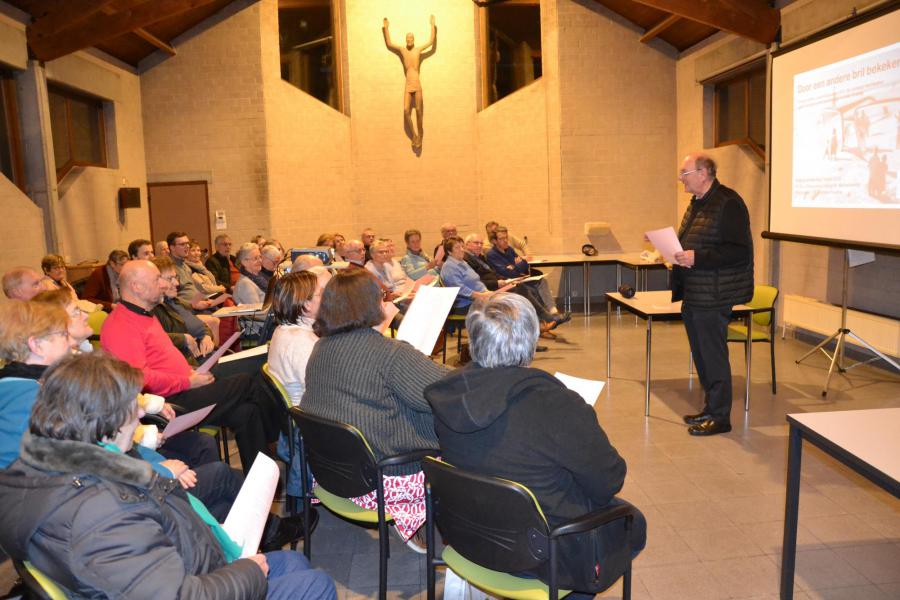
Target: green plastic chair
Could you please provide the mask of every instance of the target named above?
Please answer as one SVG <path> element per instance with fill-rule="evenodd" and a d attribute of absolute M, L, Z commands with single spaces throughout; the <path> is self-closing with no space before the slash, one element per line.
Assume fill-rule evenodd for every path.
<path fill-rule="evenodd" d="M 62 587 L 38 569 L 28 561 L 23 561 L 13 560 L 13 565 L 17 573 L 33 598 L 40 600 L 67 600 L 69 596 Z"/>
<path fill-rule="evenodd" d="M 426 475 L 427 539 L 427 584 L 428 600 L 435 599 L 436 566 L 445 565 L 476 587 L 496 597 L 518 600 L 537 600 L 558 599 L 572 592 L 557 586 L 557 546 L 559 537 L 587 532 L 620 520 L 627 533 L 623 547 L 616 550 L 624 559 L 623 600 L 631 599 L 631 561 L 630 534 L 636 509 L 627 503 L 594 511 L 551 529 L 533 493 L 526 487 L 513 481 L 468 472 L 428 456 L 421 462 Z M 510 574 L 534 569 L 548 562 L 550 575 L 548 584 L 534 578 L 520 577 Z M 441 559 L 436 558 L 435 525 L 439 529 L 445 543 Z"/>
<path fill-rule="evenodd" d="M 88 339 L 95 350 L 100 349 L 100 334 L 102 326 L 109 314 L 101 310 L 88 314 L 87 324 L 92 328 L 93 333 Z"/>
<path fill-rule="evenodd" d="M 775 328 L 776 324 L 775 311 L 775 305 L 779 292 L 776 287 L 765 285 L 756 285 L 754 291 L 754 295 L 747 305 L 755 309 L 762 309 L 751 316 L 751 343 L 762 342 L 770 344 L 772 394 L 776 394 L 775 347 Z M 747 339 L 747 327 L 742 323 L 730 323 L 727 330 L 727 341 L 744 344 Z"/>
<path fill-rule="evenodd" d="M 312 415 L 296 407 L 291 407 L 290 413 L 300 431 L 303 442 L 301 449 L 301 470 L 304 486 L 303 511 L 307 523 L 312 497 L 316 497 L 329 510 L 348 520 L 366 525 L 377 524 L 379 535 L 379 600 L 385 600 L 387 595 L 387 562 L 390 556 L 387 526 L 392 519 L 385 509 L 383 480 L 385 468 L 420 461 L 423 457 L 434 454 L 436 450 L 424 449 L 376 460 L 374 452 L 362 433 L 356 428 L 348 424 Z M 377 510 L 365 510 L 348 499 L 366 495 L 375 490 L 378 504 Z M 312 492 L 306 490 L 307 472 L 311 472 L 318 485 Z M 305 549 L 311 536 L 305 538 Z"/>

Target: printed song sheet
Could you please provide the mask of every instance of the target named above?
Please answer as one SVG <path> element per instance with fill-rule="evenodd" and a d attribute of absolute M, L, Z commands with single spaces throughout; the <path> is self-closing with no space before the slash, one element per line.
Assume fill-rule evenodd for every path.
<path fill-rule="evenodd" d="M 684 251 L 672 226 L 665 228 L 646 232 L 645 234 L 650 241 L 654 246 L 662 255 L 667 262 L 675 264 L 676 262 L 674 253 Z"/>
<path fill-rule="evenodd" d="M 206 361 L 196 369 L 197 372 L 204 373 L 208 372 L 219 360 L 224 354 L 239 337 L 242 333 L 242 330 L 238 330 L 233 333 Z"/>
<path fill-rule="evenodd" d="M 459 290 L 457 287 L 437 287 L 422 286 L 417 293 L 405 315 L 397 333 L 397 339 L 407 341 L 427 356 L 430 355 Z"/>
<path fill-rule="evenodd" d="M 270 458 L 259 452 L 253 463 L 222 527 L 232 540 L 242 547 L 241 557 L 245 558 L 257 554 L 275 492 L 279 476 L 278 465 Z"/>
<path fill-rule="evenodd" d="M 579 378 L 559 372 L 557 372 L 553 375 L 562 382 L 568 389 L 577 393 L 585 400 L 585 402 L 593 407 L 603 388 L 606 382 Z"/>
<path fill-rule="evenodd" d="M 212 411 L 216 405 L 215 403 L 200 409 L 178 416 L 167 424 L 163 432 L 164 437 L 169 438 L 195 426 L 203 421 Z"/>

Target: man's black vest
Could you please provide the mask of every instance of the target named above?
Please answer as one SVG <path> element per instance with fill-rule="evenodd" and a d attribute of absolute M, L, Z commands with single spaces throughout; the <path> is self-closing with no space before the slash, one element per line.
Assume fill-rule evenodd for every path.
<path fill-rule="evenodd" d="M 710 269 L 673 267 L 673 301 L 682 300 L 689 305 L 699 308 L 723 308 L 747 302 L 752 298 L 754 289 L 752 238 L 748 229 L 747 234 L 748 250 L 745 261 Z M 721 230 L 722 210 L 725 202 L 736 198 L 745 212 L 746 208 L 738 193 L 722 185 L 716 180 L 704 198 L 693 199 L 681 223 L 678 236 L 683 248 L 697 250 L 713 247 L 723 243 Z"/>

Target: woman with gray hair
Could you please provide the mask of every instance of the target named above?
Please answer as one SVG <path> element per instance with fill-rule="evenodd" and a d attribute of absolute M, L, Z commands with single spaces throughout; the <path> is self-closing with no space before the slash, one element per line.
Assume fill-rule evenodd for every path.
<path fill-rule="evenodd" d="M 489 298 L 476 300 L 466 319 L 473 361 L 468 367 L 455 371 L 425 389 L 424 394 L 432 408 L 443 460 L 454 466 L 474 472 L 516 481 L 528 487 L 535 495 L 551 528 L 604 506 L 623 502 L 615 497 L 624 483 L 626 466 L 600 426 L 593 410 L 578 394 L 567 389 L 558 379 L 539 369 L 530 367 L 539 333 L 538 319 L 532 304 L 522 296 L 498 292 Z M 559 587 L 591 593 L 602 591 L 618 579 L 624 569 L 624 557 L 615 551 L 624 547 L 625 528 L 614 523 L 588 534 L 567 536 L 560 540 Z M 631 534 L 631 553 L 635 555 L 645 546 L 646 520 L 638 513 Z M 531 574 L 546 582 L 550 576 L 546 563 Z"/>

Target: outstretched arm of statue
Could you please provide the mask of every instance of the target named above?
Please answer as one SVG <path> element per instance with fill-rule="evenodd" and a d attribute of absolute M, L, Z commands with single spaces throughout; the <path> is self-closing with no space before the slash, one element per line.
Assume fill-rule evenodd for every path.
<path fill-rule="evenodd" d="M 420 51 L 424 51 L 425 49 L 433 46 L 436 40 L 436 34 L 435 19 L 434 15 L 430 15 L 430 37 L 428 42 L 419 48 Z"/>
<path fill-rule="evenodd" d="M 389 31 L 389 22 L 387 18 L 383 18 L 383 33 L 386 45 L 389 50 L 395 51 L 399 51 L 399 47 L 391 43 Z"/>

